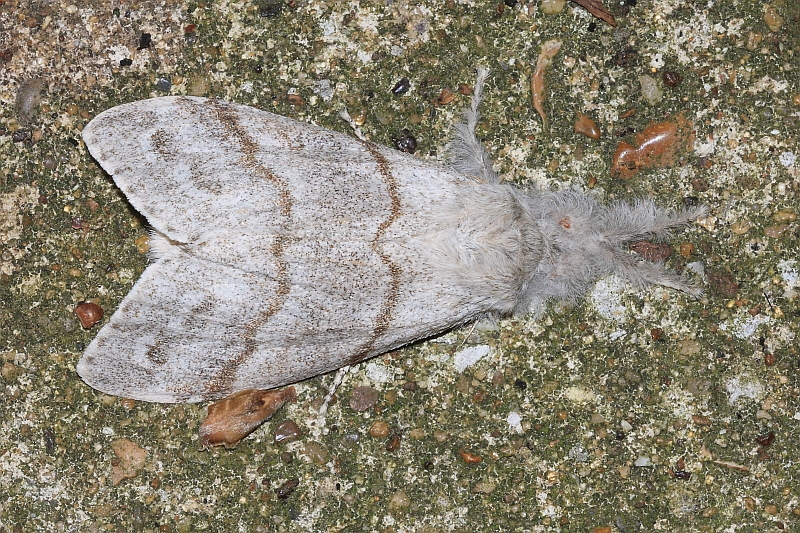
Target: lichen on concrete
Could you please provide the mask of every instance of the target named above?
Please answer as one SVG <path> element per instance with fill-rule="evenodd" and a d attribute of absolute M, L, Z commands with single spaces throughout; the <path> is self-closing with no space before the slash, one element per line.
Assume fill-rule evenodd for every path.
<path fill-rule="evenodd" d="M 343 531 L 416 532 L 516 531 L 675 532 L 790 531 L 800 528 L 798 333 L 800 326 L 797 284 L 800 117 L 800 7 L 788 0 L 770 2 L 649 0 L 608 4 L 620 24 L 610 28 L 573 3 L 545 16 L 536 2 L 325 2 L 313 0 L 84 2 L 4 2 L 0 7 L 0 398 L 0 531 Z M 639 291 L 606 279 L 585 302 L 552 306 L 544 316 L 480 323 L 361 364 L 347 376 L 328 412 L 325 431 L 315 431 L 316 411 L 334 376 L 321 376 L 298 385 L 299 399 L 232 450 L 201 451 L 196 434 L 206 406 L 145 404 L 106 396 L 84 385 L 73 368 L 98 328 L 83 331 L 71 310 L 89 298 L 110 315 L 146 266 L 146 224 L 87 153 L 79 133 L 92 116 L 118 103 L 167 94 L 214 95 L 348 133 L 337 112 L 346 107 L 367 137 L 387 146 L 404 129 L 418 138 L 418 157 L 440 159 L 452 124 L 468 101 L 476 65 L 491 68 L 479 130 L 503 179 L 523 187 L 585 188 L 608 200 L 649 196 L 662 206 L 707 203 L 711 215 L 673 238 L 668 265 L 704 284 L 707 293 L 697 301 L 660 287 Z M 679 114 L 692 124 L 694 143 L 665 168 L 643 170 L 626 181 L 610 174 L 617 143 Z M 564 44 L 546 75 L 548 130 L 531 105 L 530 78 L 541 42 L 558 37 Z M 377 402 L 362 412 L 350 407 L 350 392 L 361 385 L 379 391 Z M 596 141 L 574 132 L 576 111 L 594 119 L 602 133 Z M 303 431 L 293 442 L 275 443 L 273 429 L 289 418 Z M 40 95 L 19 115 L 16 95 L 41 79 Z M 412 90 L 396 96 L 390 90 L 402 78 L 409 78 Z M 641 76 L 649 76 L 657 91 L 642 95 Z M 446 88 L 456 97 L 438 99 Z"/>

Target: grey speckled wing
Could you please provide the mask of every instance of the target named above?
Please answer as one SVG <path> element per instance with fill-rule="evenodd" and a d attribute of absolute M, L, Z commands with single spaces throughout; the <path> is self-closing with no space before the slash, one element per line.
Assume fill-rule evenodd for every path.
<path fill-rule="evenodd" d="M 267 389 L 317 375 L 440 332 L 492 310 L 496 302 L 472 280 L 455 275 L 453 254 L 480 264 L 489 236 L 466 229 L 459 238 L 477 250 L 473 258 L 452 250 L 451 239 L 469 202 L 497 201 L 499 209 L 512 213 L 518 206 L 513 189 L 492 184 L 489 194 L 456 172 L 348 136 L 244 106 L 203 98 L 165 97 L 123 105 L 99 114 L 82 133 L 89 150 L 155 230 L 152 243 L 157 256 L 86 351 L 76 370 L 88 384 L 109 394 L 157 402 L 198 401 L 221 397 L 246 388 Z M 506 229 L 517 240 L 520 233 L 513 219 Z M 519 272 L 509 272 L 504 278 L 519 285 Z"/>

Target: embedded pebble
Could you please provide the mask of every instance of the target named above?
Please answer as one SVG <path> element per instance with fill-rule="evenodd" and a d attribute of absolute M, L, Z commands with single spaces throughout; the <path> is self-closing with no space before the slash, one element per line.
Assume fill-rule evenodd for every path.
<path fill-rule="evenodd" d="M 289 497 L 295 490 L 299 485 L 299 478 L 293 478 L 288 480 L 275 490 L 276 495 L 280 499 L 285 499 Z"/>
<path fill-rule="evenodd" d="M 700 396 L 707 395 L 711 393 L 713 389 L 713 382 L 709 380 L 703 379 L 693 379 L 688 382 L 687 386 L 687 390 L 692 394 L 696 396 Z"/>
<path fill-rule="evenodd" d="M 400 448 L 402 441 L 402 436 L 398 433 L 394 433 L 389 435 L 385 447 L 386 450 L 392 452 L 397 450 Z"/>
<path fill-rule="evenodd" d="M 667 71 L 665 70 L 662 74 L 662 79 L 665 84 L 669 87 L 674 88 L 680 85 L 682 81 L 682 77 L 679 73 L 672 71 Z"/>
<path fill-rule="evenodd" d="M 22 374 L 21 369 L 10 361 L 5 361 L 0 369 L 0 375 L 6 383 L 10 383 L 15 381 Z"/>
<path fill-rule="evenodd" d="M 78 317 L 78 319 L 84 329 L 89 329 L 103 319 L 104 313 L 103 308 L 93 302 L 84 302 L 77 305 L 73 313 Z"/>
<path fill-rule="evenodd" d="M 688 356 L 695 355 L 701 351 L 702 346 L 698 341 L 690 339 L 686 339 L 678 342 L 677 345 L 678 352 L 682 355 Z"/>
<path fill-rule="evenodd" d="M 384 421 L 375 421 L 371 426 L 369 430 L 369 434 L 373 437 L 384 438 L 388 436 L 390 432 L 388 423 Z"/>
<path fill-rule="evenodd" d="M 390 511 L 399 511 L 408 508 L 411 504 L 411 500 L 404 490 L 398 490 L 391 496 L 388 503 L 388 507 Z"/>
<path fill-rule="evenodd" d="M 566 0 L 542 0 L 540 8 L 543 13 L 549 15 L 557 14 L 563 11 L 566 4 Z"/>
<path fill-rule="evenodd" d="M 145 449 L 129 439 L 122 438 L 114 441 L 111 445 L 113 451 L 116 456 L 116 460 L 112 461 L 112 469 L 111 473 L 112 485 L 117 486 L 122 480 L 136 477 L 143 468 L 145 463 L 147 453 Z"/>
<path fill-rule="evenodd" d="M 468 464 L 474 464 L 478 463 L 482 461 L 482 457 L 462 449 L 458 451 L 463 461 Z"/>
<path fill-rule="evenodd" d="M 489 494 L 493 493 L 496 489 L 496 484 L 488 481 L 482 481 L 475 484 L 472 489 L 472 493 Z"/>
<path fill-rule="evenodd" d="M 378 391 L 371 387 L 367 386 L 361 386 L 353 389 L 351 392 L 349 404 L 354 411 L 360 412 L 365 411 L 373 406 L 377 403 L 379 395 Z"/>
<path fill-rule="evenodd" d="M 15 110 L 20 124 L 26 124 L 32 119 L 41 100 L 41 94 L 44 84 L 43 79 L 32 79 L 21 84 L 18 89 L 15 102 Z"/>
<path fill-rule="evenodd" d="M 634 464 L 634 466 L 639 467 L 645 467 L 652 466 L 653 464 L 651 458 L 643 456 L 639 456 L 636 460 Z"/>
<path fill-rule="evenodd" d="M 739 285 L 731 275 L 715 271 L 708 271 L 707 276 L 708 282 L 711 287 L 723 296 L 729 298 L 735 297 L 739 291 Z"/>
<path fill-rule="evenodd" d="M 743 235 L 748 233 L 751 228 L 751 224 L 746 221 L 738 221 L 731 224 L 731 230 L 733 234 L 739 235 Z"/>
<path fill-rule="evenodd" d="M 653 262 L 664 262 L 672 255 L 673 249 L 671 245 L 664 243 L 658 244 L 647 241 L 639 241 L 630 244 L 629 248 L 647 260 Z"/>
<path fill-rule="evenodd" d="M 396 96 L 402 95 L 410 90 L 411 86 L 409 79 L 404 77 L 399 80 L 391 90 L 392 94 Z"/>
<path fill-rule="evenodd" d="M 663 90 L 660 89 L 656 80 L 652 77 L 648 75 L 641 75 L 639 79 L 642 95 L 651 105 L 659 102 L 663 97 Z"/>
<path fill-rule="evenodd" d="M 784 209 L 774 212 L 771 219 L 777 223 L 787 223 L 794 222 L 797 218 L 797 214 L 791 209 Z"/>
<path fill-rule="evenodd" d="M 137 249 L 138 253 L 143 255 L 147 253 L 150 249 L 149 242 L 149 235 L 143 235 L 135 239 L 134 243 Z"/>
<path fill-rule="evenodd" d="M 783 236 L 791 227 L 787 224 L 776 224 L 764 228 L 764 236 L 771 238 L 779 238 Z"/>
<path fill-rule="evenodd" d="M 326 463 L 329 453 L 326 448 L 315 442 L 308 442 L 303 449 L 303 454 L 311 460 L 314 464 L 323 465 Z"/>
<path fill-rule="evenodd" d="M 574 125 L 575 132 L 595 140 L 599 139 L 601 135 L 601 132 L 596 123 L 591 118 L 584 114 L 576 111 L 576 119 Z"/>
<path fill-rule="evenodd" d="M 302 430 L 299 427 L 293 420 L 289 419 L 274 428 L 274 442 L 277 444 L 283 444 L 295 441 L 300 438 L 303 434 Z"/>
<path fill-rule="evenodd" d="M 775 7 L 768 4 L 764 6 L 764 12 L 763 19 L 770 31 L 774 32 L 778 32 L 784 24 L 784 20 Z"/>

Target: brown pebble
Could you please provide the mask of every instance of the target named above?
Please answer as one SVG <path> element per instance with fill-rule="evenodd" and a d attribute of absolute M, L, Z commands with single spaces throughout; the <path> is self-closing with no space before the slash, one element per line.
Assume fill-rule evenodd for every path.
<path fill-rule="evenodd" d="M 440 93 L 436 100 L 436 104 L 441 106 L 449 104 L 455 99 L 455 94 L 452 90 L 448 88 L 444 88 Z"/>
<path fill-rule="evenodd" d="M 612 531 L 612 527 L 610 526 L 598 526 L 600 527 L 596 527 L 593 529 L 593 533 L 611 533 Z"/>
<path fill-rule="evenodd" d="M 145 254 L 150 250 L 149 241 L 149 235 L 143 235 L 135 239 L 134 243 L 137 249 L 140 254 Z"/>
<path fill-rule="evenodd" d="M 11 361 L 5 361 L 0 369 L 0 375 L 6 383 L 14 382 L 19 376 L 22 373 L 20 368 L 12 363 Z"/>
<path fill-rule="evenodd" d="M 764 511 L 766 514 L 773 515 L 773 516 L 778 514 L 778 509 L 776 505 L 772 504 L 769 504 L 765 506 Z"/>
<path fill-rule="evenodd" d="M 776 363 L 776 357 L 774 353 L 770 352 L 765 352 L 764 355 L 764 362 L 766 366 L 774 366 Z"/>
<path fill-rule="evenodd" d="M 401 434 L 395 433 L 388 437 L 385 448 L 388 451 L 392 452 L 397 450 L 400 448 L 402 439 Z"/>
<path fill-rule="evenodd" d="M 793 96 L 792 101 L 794 105 L 799 106 L 800 106 L 800 94 L 797 94 Z"/>
<path fill-rule="evenodd" d="M 769 431 L 768 433 L 760 435 L 756 438 L 757 443 L 761 446 L 768 447 L 772 445 L 775 439 L 775 434 L 773 431 Z"/>
<path fill-rule="evenodd" d="M 695 246 L 690 243 L 682 243 L 680 246 L 680 253 L 683 257 L 687 259 L 691 257 L 695 250 Z"/>
<path fill-rule="evenodd" d="M 591 118 L 584 114 L 576 111 L 576 119 L 574 125 L 575 132 L 595 140 L 599 139 L 601 135 L 601 131 L 595 122 Z"/>
<path fill-rule="evenodd" d="M 474 464 L 478 463 L 482 461 L 482 457 L 471 453 L 462 449 L 458 451 L 463 461 L 468 464 Z"/>
<path fill-rule="evenodd" d="M 702 426 L 709 426 L 711 425 L 711 421 L 709 417 L 701 415 L 692 415 L 692 420 L 695 425 Z"/>
<path fill-rule="evenodd" d="M 145 449 L 129 439 L 122 438 L 114 441 L 111 445 L 113 451 L 116 457 L 112 462 L 111 478 L 114 486 L 118 485 L 122 480 L 136 477 L 143 468 L 145 463 L 147 453 Z"/>
<path fill-rule="evenodd" d="M 208 415 L 199 428 L 200 443 L 204 448 L 222 445 L 226 447 L 232 447 L 252 432 L 287 402 L 293 401 L 297 399 L 295 389 L 291 386 L 280 390 L 265 391 L 252 389 L 241 391 L 212 404 L 208 408 Z"/>
<path fill-rule="evenodd" d="M 353 389 L 351 392 L 349 404 L 354 411 L 361 412 L 373 407 L 377 403 L 379 395 L 378 391 L 371 387 L 367 386 L 361 386 Z"/>
<path fill-rule="evenodd" d="M 754 499 L 750 497 L 747 497 L 743 499 L 745 507 L 748 511 L 754 511 L 756 507 L 756 503 Z"/>
<path fill-rule="evenodd" d="M 369 430 L 369 434 L 373 437 L 379 438 L 383 438 L 388 437 L 389 433 L 389 424 L 384 421 L 375 421 L 371 426 Z"/>
<path fill-rule="evenodd" d="M 647 260 L 653 262 L 664 262 L 672 255 L 673 249 L 671 245 L 667 244 L 657 244 L 646 241 L 638 241 L 629 245 L 630 249 Z"/>
<path fill-rule="evenodd" d="M 672 71 L 664 71 L 662 74 L 662 78 L 665 85 L 669 87 L 674 88 L 680 85 L 682 81 L 682 77 L 679 73 Z"/>
<path fill-rule="evenodd" d="M 764 236 L 771 238 L 779 238 L 783 236 L 791 227 L 787 224 L 776 224 L 764 228 Z"/>
<path fill-rule="evenodd" d="M 473 93 L 473 86 L 465 83 L 461 83 L 458 87 L 458 92 L 463 95 L 468 96 L 472 95 Z M 800 98 L 799 94 L 797 98 Z M 798 102 L 798 105 L 800 105 L 800 102 Z"/>
<path fill-rule="evenodd" d="M 797 218 L 797 214 L 791 209 L 786 208 L 776 211 L 772 216 L 773 221 L 780 223 L 789 223 L 794 222 Z"/>
<path fill-rule="evenodd" d="M 74 311 L 80 322 L 83 328 L 88 329 L 98 323 L 103 318 L 104 312 L 101 306 L 91 302 L 84 302 L 77 305 Z"/>
<path fill-rule="evenodd" d="M 707 271 L 707 278 L 710 286 L 724 297 L 731 298 L 735 297 L 739 291 L 739 286 L 732 276 L 714 271 Z"/>
<path fill-rule="evenodd" d="M 293 478 L 288 480 L 275 490 L 276 495 L 280 499 L 285 499 L 289 497 L 295 490 L 299 485 L 299 478 Z"/>
<path fill-rule="evenodd" d="M 304 105 L 305 103 L 304 99 L 299 95 L 297 94 L 288 94 L 286 97 L 289 104 L 293 106 L 299 107 Z"/>
<path fill-rule="evenodd" d="M 132 399 L 128 398 L 120 398 L 119 402 L 121 407 L 127 410 L 134 408 L 136 402 Z"/>
<path fill-rule="evenodd" d="M 277 444 L 283 444 L 295 441 L 300 438 L 303 434 L 302 430 L 299 427 L 293 420 L 288 419 L 274 428 L 274 442 Z"/>

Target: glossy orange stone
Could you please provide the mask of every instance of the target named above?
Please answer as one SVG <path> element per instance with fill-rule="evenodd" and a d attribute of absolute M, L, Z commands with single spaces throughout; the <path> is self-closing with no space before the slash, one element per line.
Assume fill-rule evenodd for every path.
<path fill-rule="evenodd" d="M 677 115 L 673 119 L 656 124 L 652 124 L 634 137 L 635 147 L 625 141 L 620 142 L 613 156 L 611 169 L 612 175 L 624 179 L 629 179 L 642 170 L 656 168 L 665 168 L 673 165 L 681 152 L 691 148 L 694 141 L 694 134 L 691 123 L 681 115 Z"/>

